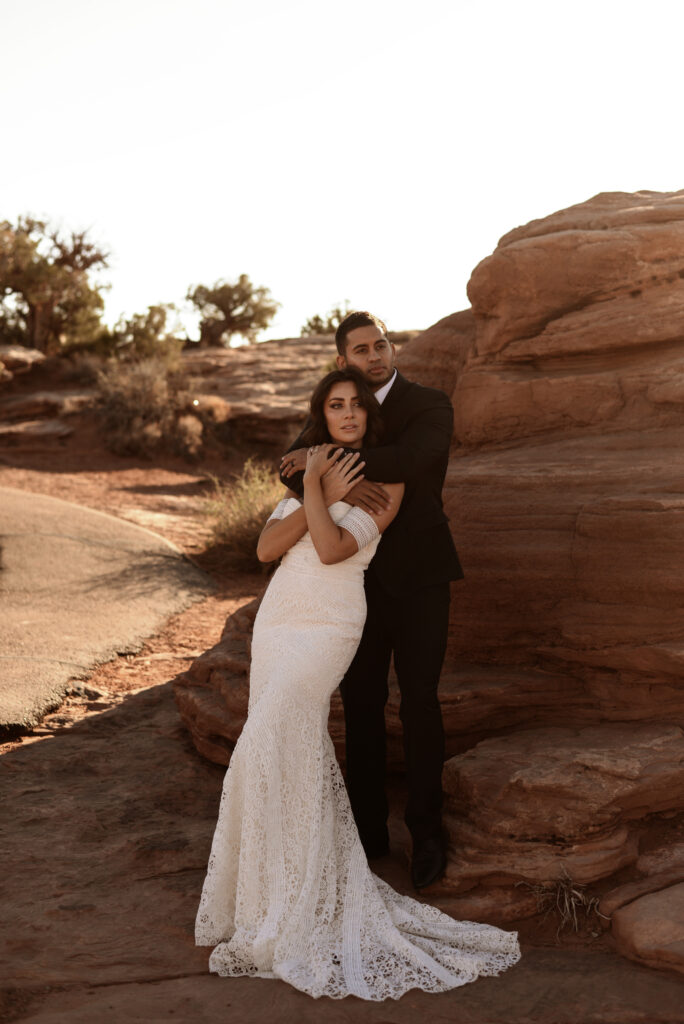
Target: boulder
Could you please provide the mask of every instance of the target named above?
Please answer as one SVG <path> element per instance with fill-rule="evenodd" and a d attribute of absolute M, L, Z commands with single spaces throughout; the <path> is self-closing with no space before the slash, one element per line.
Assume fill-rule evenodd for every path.
<path fill-rule="evenodd" d="M 325 335 L 300 338 L 282 339 L 232 348 L 210 349 L 202 348 L 186 349 L 183 354 L 184 368 L 190 376 L 203 379 L 198 400 L 200 409 L 218 424 L 227 437 L 250 444 L 257 443 L 272 448 L 277 452 L 285 451 L 304 423 L 309 395 L 320 378 L 325 374 L 336 353 L 333 340 Z"/>
<path fill-rule="evenodd" d="M 466 578 L 453 591 L 447 671 L 466 663 L 509 670 L 542 669 L 565 682 L 556 694 L 559 723 L 568 702 L 573 712 L 583 705 L 584 721 L 652 719 L 665 716 L 684 724 L 684 690 L 680 685 L 684 656 L 684 577 L 677 569 L 684 539 L 684 430 L 671 429 L 558 440 L 453 457 L 444 492 Z"/>
<path fill-rule="evenodd" d="M 29 348 L 18 345 L 0 345 L 0 360 L 11 374 L 19 374 L 30 371 L 34 366 L 38 366 L 46 360 L 45 354 L 36 349 Z"/>
<path fill-rule="evenodd" d="M 459 368 L 452 396 L 455 412 L 455 442 L 443 496 L 466 574 L 453 600 L 447 669 L 458 671 L 461 663 L 546 671 L 556 680 L 557 722 L 562 722 L 566 701 L 574 722 L 670 719 L 684 725 L 684 578 L 678 569 L 684 536 L 684 349 L 681 338 L 681 316 L 684 300 L 684 193 L 605 194 L 509 233 L 474 271 L 469 286 L 476 336 L 464 359 L 459 335 L 441 335 L 442 363 L 448 354 Z M 420 337 L 402 355 L 407 359 Z"/>
<path fill-rule="evenodd" d="M 39 391 L 9 397 L 4 399 L 0 404 L 0 419 L 11 421 L 34 419 L 42 417 L 55 417 L 68 415 L 82 411 L 93 406 L 97 397 L 94 389 L 84 389 L 79 391 Z"/>
<path fill-rule="evenodd" d="M 613 915 L 612 931 L 618 949 L 624 956 L 651 967 L 666 968 L 684 973 L 684 882 L 641 897 L 616 911 Z"/>
<path fill-rule="evenodd" d="M 232 413 L 231 404 L 217 395 L 199 394 L 193 402 L 197 412 L 214 424 L 221 424 L 230 420 Z"/>
<path fill-rule="evenodd" d="M 217 763 L 227 765 L 247 714 L 249 690 L 249 647 L 253 623 L 260 597 L 230 617 L 221 640 L 174 680 L 174 690 L 180 713 L 200 753 Z M 459 753 L 499 729 L 507 733 L 517 724 L 553 724 L 557 719 L 558 702 L 562 699 L 564 679 L 547 672 L 491 671 L 479 666 L 461 666 L 459 671 L 452 671 L 441 678 L 440 697 L 445 727 L 447 758 Z M 399 715 L 400 697 L 395 675 L 391 672 L 389 698 L 386 711 L 389 765 L 396 770 L 403 766 L 402 731 Z M 344 720 L 341 699 L 336 691 L 331 700 L 329 727 L 340 763 L 344 763 Z M 589 698 L 578 697 L 575 708 L 568 705 L 566 720 L 584 721 Z"/>
<path fill-rule="evenodd" d="M 671 193 L 642 192 L 600 194 L 587 201 L 504 234 L 495 251 L 474 269 L 467 291 L 478 323 L 477 352 L 480 357 L 499 355 L 516 360 L 516 347 L 509 352 L 509 345 L 526 340 L 528 354 L 557 357 L 567 350 L 562 340 L 579 312 L 588 317 L 585 335 L 594 336 L 594 344 L 579 346 L 590 353 L 612 346 L 628 351 L 635 345 L 632 326 L 644 320 L 664 286 L 670 298 L 661 308 L 668 311 L 646 336 L 658 345 L 681 340 L 676 317 L 682 279 L 682 254 L 684 247 L 684 190 Z M 634 300 L 620 305 L 621 339 L 617 342 L 602 328 L 613 323 L 611 301 Z M 543 330 L 552 328 L 551 342 L 547 345 Z"/>
<path fill-rule="evenodd" d="M 538 911 L 537 897 L 531 888 L 503 886 L 482 886 L 455 896 L 451 895 L 445 896 L 443 887 L 438 883 L 422 891 L 442 910 L 459 921 L 474 921 L 493 924 L 498 926 L 534 916 Z"/>
<path fill-rule="evenodd" d="M 336 350 L 333 337 L 325 334 L 275 340 L 233 348 L 187 348 L 182 355 L 185 371 L 198 381 L 197 410 L 219 427 L 219 436 L 247 444 L 256 444 L 273 449 L 274 454 L 283 452 L 302 427 L 307 415 L 309 397 L 315 385 L 335 364 Z M 419 332 L 408 331 L 392 336 L 401 352 Z M 458 328 L 465 338 L 472 329 L 472 316 L 466 313 L 464 323 Z M 449 381 L 454 373 L 448 369 Z M 449 355 L 444 362 L 452 362 Z"/>
<path fill-rule="evenodd" d="M 641 855 L 636 864 L 637 869 L 644 874 L 649 875 L 657 872 L 676 871 L 682 871 L 682 880 L 684 880 L 684 842 L 669 843 Z"/>
<path fill-rule="evenodd" d="M 249 693 L 249 648 L 252 628 L 260 600 L 258 598 L 239 609 L 228 619 L 219 643 L 196 659 L 188 670 L 174 679 L 174 696 L 181 716 L 199 752 L 216 763 L 227 765 L 246 718 Z"/>
<path fill-rule="evenodd" d="M 456 386 L 458 377 L 475 343 L 476 325 L 472 310 L 468 309 L 449 315 L 418 335 L 398 352 L 396 364 L 401 373 L 411 380 L 416 380 L 425 385 L 442 390 L 451 395 Z"/>
<path fill-rule="evenodd" d="M 634 196 L 603 195 L 503 236 L 495 252 L 476 267 L 467 286 L 477 330 L 475 343 L 454 391 L 455 438 L 470 447 L 553 434 L 604 433 L 650 427 L 682 426 L 684 422 L 681 327 L 684 310 L 684 191 L 676 193 L 638 193 Z"/>
<path fill-rule="evenodd" d="M 659 871 L 646 877 L 619 886 L 605 893 L 600 899 L 599 910 L 605 920 L 611 921 L 614 914 L 620 909 L 649 894 L 659 892 L 684 881 L 684 865 L 666 870 Z"/>
<path fill-rule="evenodd" d="M 528 730 L 481 742 L 471 750 L 450 759 L 445 765 L 444 782 L 446 797 L 445 819 L 450 838 L 450 857 L 444 887 L 464 892 L 477 884 L 548 883 L 567 875 L 582 885 L 610 875 L 637 860 L 638 840 L 635 823 L 658 811 L 684 810 L 684 731 L 672 725 L 613 724 L 581 729 L 552 728 Z"/>
<path fill-rule="evenodd" d="M 0 423 L 0 444 L 19 445 L 23 446 L 38 442 L 53 440 L 60 440 L 72 434 L 74 429 L 59 419 L 45 419 L 6 423 Z"/>

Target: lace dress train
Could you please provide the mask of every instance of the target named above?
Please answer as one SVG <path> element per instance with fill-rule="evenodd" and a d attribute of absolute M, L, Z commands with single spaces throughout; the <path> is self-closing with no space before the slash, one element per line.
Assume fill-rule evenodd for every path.
<path fill-rule="evenodd" d="M 226 976 L 250 975 L 282 979 L 310 995 L 339 998 L 352 994 L 368 1000 L 396 999 L 412 988 L 440 992 L 504 970 L 520 959 L 517 935 L 488 925 L 457 921 L 430 906 L 399 894 L 370 871 L 358 834 L 327 726 L 330 696 L 340 682 L 357 648 L 366 616 L 362 574 L 377 547 L 377 539 L 341 564 L 322 566 L 308 534 L 287 553 L 271 581 L 258 612 L 253 633 L 249 713 L 225 777 L 218 819 L 196 922 L 196 945 L 214 946 L 209 962 L 210 971 Z M 343 501 L 331 507 L 333 518 L 341 524 L 351 508 Z M 287 512 L 299 506 L 293 498 Z"/>

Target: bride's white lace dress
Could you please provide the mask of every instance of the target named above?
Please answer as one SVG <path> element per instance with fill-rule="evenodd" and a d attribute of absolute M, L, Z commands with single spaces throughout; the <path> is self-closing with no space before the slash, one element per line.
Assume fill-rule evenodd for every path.
<path fill-rule="evenodd" d="M 396 999 L 412 987 L 435 992 L 458 987 L 483 975 L 496 975 L 516 962 L 520 955 L 516 934 L 482 924 L 456 921 L 435 908 L 399 894 L 371 872 L 361 844 L 327 727 L 330 696 L 341 680 L 358 646 L 365 619 L 363 572 L 376 550 L 377 538 L 343 563 L 322 565 L 307 533 L 284 557 L 265 594 L 254 625 L 248 717 L 226 773 L 217 825 L 196 922 L 196 944 L 214 946 L 209 962 L 210 971 L 226 976 L 247 975 L 282 979 L 313 996 L 343 997 L 352 994 L 368 1000 Z M 350 511 L 350 506 L 340 501 L 329 509 L 337 523 Z M 299 507 L 296 499 L 289 499 L 285 515 Z"/>

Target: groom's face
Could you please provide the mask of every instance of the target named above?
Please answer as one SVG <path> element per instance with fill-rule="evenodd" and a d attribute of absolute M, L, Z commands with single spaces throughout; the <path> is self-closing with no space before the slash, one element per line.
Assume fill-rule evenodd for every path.
<path fill-rule="evenodd" d="M 337 365 L 341 368 L 350 366 L 359 370 L 373 391 L 376 391 L 389 381 L 394 372 L 395 347 L 376 325 L 357 327 L 349 332 L 346 338 L 345 354 L 337 356 Z"/>

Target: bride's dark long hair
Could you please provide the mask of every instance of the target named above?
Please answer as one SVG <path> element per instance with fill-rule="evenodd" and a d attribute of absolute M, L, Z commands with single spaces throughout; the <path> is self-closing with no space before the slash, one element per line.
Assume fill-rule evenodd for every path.
<path fill-rule="evenodd" d="M 363 443 L 365 447 L 373 447 L 379 443 L 383 428 L 380 406 L 368 384 L 357 370 L 348 367 L 330 372 L 316 385 L 310 400 L 310 416 L 306 427 L 301 436 L 301 441 L 304 446 L 330 443 L 331 441 L 324 413 L 324 407 L 327 396 L 334 385 L 341 382 L 352 382 L 356 387 L 361 406 L 367 411 L 366 431 Z"/>

